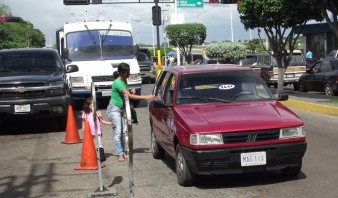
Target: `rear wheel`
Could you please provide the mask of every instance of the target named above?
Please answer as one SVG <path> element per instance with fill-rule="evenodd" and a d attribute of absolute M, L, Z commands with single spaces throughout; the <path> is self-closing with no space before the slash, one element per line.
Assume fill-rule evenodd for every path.
<path fill-rule="evenodd" d="M 325 95 L 332 96 L 334 95 L 334 93 L 330 84 L 328 82 L 325 86 Z"/>
<path fill-rule="evenodd" d="M 157 143 L 155 137 L 152 127 L 151 128 L 151 149 L 152 155 L 154 159 L 162 159 L 164 157 L 165 153 L 164 149 Z"/>
<path fill-rule="evenodd" d="M 285 169 L 281 169 L 282 174 L 286 176 L 294 177 L 298 175 L 300 173 L 302 166 L 302 162 L 300 162 L 297 166 L 284 168 Z"/>
<path fill-rule="evenodd" d="M 176 147 L 176 158 L 175 160 L 176 172 L 178 183 L 182 186 L 190 186 L 194 184 L 194 176 L 190 171 L 188 167 L 185 159 L 182 152 L 180 145 L 178 144 Z"/>

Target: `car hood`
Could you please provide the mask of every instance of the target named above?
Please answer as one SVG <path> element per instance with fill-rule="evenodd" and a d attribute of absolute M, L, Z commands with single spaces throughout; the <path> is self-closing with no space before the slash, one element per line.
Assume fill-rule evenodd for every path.
<path fill-rule="evenodd" d="M 61 71 L 59 72 L 12 72 L 0 73 L 0 84 L 10 83 L 19 82 L 21 83 L 44 82 L 59 80 L 63 79 L 63 76 Z"/>
<path fill-rule="evenodd" d="M 176 121 L 190 131 L 195 133 L 212 132 L 229 132 L 251 130 L 262 130 L 266 129 L 290 127 L 303 125 L 303 123 L 299 117 L 286 107 L 277 101 L 271 100 L 271 101 L 243 102 L 220 104 L 210 104 L 191 106 L 176 106 L 174 110 L 175 115 L 177 116 Z"/>

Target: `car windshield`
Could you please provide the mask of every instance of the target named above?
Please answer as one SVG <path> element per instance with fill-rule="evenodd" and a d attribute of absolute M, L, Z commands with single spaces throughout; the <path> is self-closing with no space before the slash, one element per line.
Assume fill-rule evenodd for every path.
<path fill-rule="evenodd" d="M 43 52 L 19 52 L 21 53 L 15 52 L 16 53 L 9 52 L 11 53 L 6 53 L 0 54 L 0 72 L 22 72 L 45 71 L 58 71 L 62 69 L 62 64 L 56 54 Z"/>
<path fill-rule="evenodd" d="M 137 60 L 140 61 L 149 61 L 149 60 L 148 56 L 144 53 L 140 52 L 138 56 L 137 55 Z"/>
<path fill-rule="evenodd" d="M 289 64 L 289 66 L 296 66 L 303 65 L 307 64 L 305 62 L 305 60 L 302 54 L 293 54 L 292 58 Z M 272 57 L 272 64 L 275 68 L 276 67 L 278 66 L 277 61 L 275 57 Z"/>
<path fill-rule="evenodd" d="M 179 82 L 177 94 L 177 104 L 191 104 L 198 103 L 221 102 L 250 101 L 269 100 L 274 99 L 274 97 L 266 85 L 259 77 L 254 71 L 223 71 L 221 72 L 198 73 L 188 74 L 182 75 Z"/>
<path fill-rule="evenodd" d="M 67 34 L 67 47 L 69 51 L 69 59 L 73 61 L 101 60 L 118 59 L 129 59 L 134 57 L 133 50 L 133 42 L 132 38 L 131 33 L 126 31 L 106 30 L 86 30 L 88 31 L 75 32 Z"/>

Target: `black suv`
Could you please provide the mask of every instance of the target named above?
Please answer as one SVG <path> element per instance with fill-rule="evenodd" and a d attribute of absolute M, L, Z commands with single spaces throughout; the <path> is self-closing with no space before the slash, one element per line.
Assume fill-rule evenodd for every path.
<path fill-rule="evenodd" d="M 71 103 L 70 90 L 67 84 L 65 74 L 68 73 L 78 71 L 78 67 L 75 65 L 70 65 L 65 68 L 64 63 L 56 50 L 44 48 L 26 48 L 22 49 L 14 49 L 0 50 L 0 121 L 1 121 L 11 118 L 16 118 L 28 116 L 33 117 L 55 117 L 60 128 L 65 130 L 68 110 L 68 107 Z"/>
<path fill-rule="evenodd" d="M 154 76 L 150 74 L 150 71 L 153 64 L 147 54 L 143 52 L 139 52 L 138 57 L 137 55 L 137 60 L 139 65 L 141 74 L 142 82 L 146 82 L 153 83 L 155 82 L 155 80 Z"/>

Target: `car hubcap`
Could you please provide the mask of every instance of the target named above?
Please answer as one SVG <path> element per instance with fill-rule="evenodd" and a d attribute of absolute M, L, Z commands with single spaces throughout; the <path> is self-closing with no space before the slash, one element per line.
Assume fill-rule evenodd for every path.
<path fill-rule="evenodd" d="M 184 168 L 183 165 L 183 157 L 180 152 L 179 154 L 178 152 L 177 161 L 177 173 L 179 177 L 182 177 L 183 169 Z"/>

